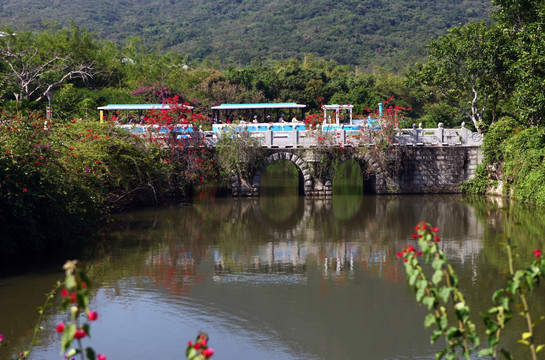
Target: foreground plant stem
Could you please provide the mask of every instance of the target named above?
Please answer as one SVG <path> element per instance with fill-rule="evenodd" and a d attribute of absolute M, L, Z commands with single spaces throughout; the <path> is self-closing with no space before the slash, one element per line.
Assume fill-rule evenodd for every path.
<path fill-rule="evenodd" d="M 57 290 L 61 287 L 61 283 L 59 281 L 55 286 L 50 292 L 46 293 L 46 300 L 43 307 L 39 307 L 39 317 L 36 324 L 34 328 L 33 336 L 30 344 L 30 348 L 23 352 L 24 358 L 28 358 L 28 357 L 34 346 L 36 342 L 38 331 L 42 329 L 41 326 L 45 309 L 48 305 L 49 306 L 51 301 L 57 292 Z"/>

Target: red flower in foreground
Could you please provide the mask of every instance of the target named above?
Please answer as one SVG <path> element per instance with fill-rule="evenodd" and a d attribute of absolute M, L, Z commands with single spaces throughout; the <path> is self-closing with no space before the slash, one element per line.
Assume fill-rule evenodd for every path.
<path fill-rule="evenodd" d="M 211 348 L 207 348 L 209 349 L 205 349 L 202 353 L 205 357 L 209 357 L 213 356 L 214 350 Z"/>
<path fill-rule="evenodd" d="M 97 354 L 97 360 L 105 360 L 107 359 L 105 355 L 101 354 Z"/>
<path fill-rule="evenodd" d="M 83 329 L 79 329 L 75 331 L 74 338 L 76 339 L 80 339 L 85 337 L 86 336 L 86 332 Z"/>
<path fill-rule="evenodd" d="M 63 288 L 60 293 L 62 297 L 67 297 L 69 294 L 68 290 L 65 288 Z"/>
<path fill-rule="evenodd" d="M 540 249 L 535 249 L 533 252 L 533 253 L 536 258 L 540 258 L 540 256 L 542 252 Z"/>
<path fill-rule="evenodd" d="M 71 299 L 71 303 L 76 303 L 77 301 L 77 294 L 75 293 L 71 293 L 70 295 Z"/>
<path fill-rule="evenodd" d="M 65 324 L 62 322 L 61 322 L 56 326 L 56 330 L 59 334 L 60 333 L 64 332 L 65 328 Z"/>
<path fill-rule="evenodd" d="M 87 313 L 89 321 L 94 321 L 98 319 L 98 315 L 96 311 L 90 311 Z"/>
<path fill-rule="evenodd" d="M 440 241 L 440 237 L 439 236 L 435 236 L 434 239 L 435 242 L 439 242 Z"/>

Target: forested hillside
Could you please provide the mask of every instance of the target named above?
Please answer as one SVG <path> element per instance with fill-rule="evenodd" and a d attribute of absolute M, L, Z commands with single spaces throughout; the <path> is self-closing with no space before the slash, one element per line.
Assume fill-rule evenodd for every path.
<path fill-rule="evenodd" d="M 363 67 L 384 66 L 393 71 L 402 71 L 416 60 L 422 60 L 426 52 L 425 48 L 429 40 L 445 33 L 449 28 L 470 22 L 489 18 L 492 5 L 489 0 L 435 0 L 431 1 L 407 0 L 234 0 L 6 0 L 0 1 L 0 24 L 11 26 L 18 30 L 39 30 L 45 22 L 55 22 L 64 27 L 72 20 L 79 26 L 87 28 L 99 37 L 122 44 L 130 37 L 141 37 L 144 44 L 161 51 L 168 50 L 187 55 L 190 60 L 217 59 L 223 64 L 248 65 L 253 60 L 273 59 L 278 60 L 306 53 L 313 53 L 327 59 L 333 59 L 342 64 L 358 65 Z"/>

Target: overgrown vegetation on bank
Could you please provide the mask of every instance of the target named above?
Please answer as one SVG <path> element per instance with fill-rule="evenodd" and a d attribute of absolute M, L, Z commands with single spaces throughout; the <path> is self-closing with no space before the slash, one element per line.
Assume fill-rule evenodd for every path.
<path fill-rule="evenodd" d="M 475 178 L 463 187 L 469 193 L 484 193 L 493 190 L 503 195 L 512 197 L 522 202 L 533 203 L 541 207 L 545 205 L 545 129 L 541 127 L 533 127 L 525 128 L 511 118 L 504 118 L 492 125 L 484 139 L 483 150 L 483 162 L 477 170 Z"/>
<path fill-rule="evenodd" d="M 204 181 L 197 171 L 188 172 L 187 163 L 196 164 L 206 155 L 202 152 L 181 151 L 174 147 L 160 147 L 156 143 L 144 141 L 108 124 L 100 124 L 96 121 L 78 120 L 51 122 L 32 112 L 25 115 L 11 115 L 5 112 L 0 115 L 0 225 L 2 232 L 0 239 L 0 265 L 7 266 L 19 261 L 24 256 L 25 261 L 56 256 L 63 258 L 82 248 L 86 240 L 95 233 L 102 218 L 109 213 L 143 205 L 154 205 L 182 198 L 186 193 L 188 185 Z M 213 175 L 214 169 L 210 167 L 209 172 Z"/>

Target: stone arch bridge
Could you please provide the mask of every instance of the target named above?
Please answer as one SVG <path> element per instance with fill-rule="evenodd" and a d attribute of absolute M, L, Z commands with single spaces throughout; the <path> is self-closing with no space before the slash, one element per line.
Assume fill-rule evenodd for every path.
<path fill-rule="evenodd" d="M 263 160 L 247 178 L 232 177 L 232 196 L 259 196 L 261 176 L 268 165 L 278 161 L 290 161 L 296 166 L 303 184 L 302 189 L 305 196 L 320 197 L 332 195 L 332 181 L 336 164 L 353 159 L 359 164 L 364 180 L 364 191 L 377 194 L 426 193 L 459 193 L 461 184 L 473 177 L 477 166 L 481 161 L 482 135 L 465 128 L 464 124 L 459 129 L 444 129 L 441 125 L 437 128 L 425 129 L 414 126 L 410 129 L 396 129 L 393 143 L 387 155 L 374 151 L 374 144 L 372 140 L 376 133 L 374 129 L 341 125 L 333 129 L 326 128 L 308 129 L 303 126 L 288 124 L 239 124 L 231 126 L 225 125 L 226 130 L 212 131 L 193 130 L 190 126 L 171 131 L 139 126 L 127 125 L 132 132 L 142 136 L 160 139 L 164 137 L 178 141 L 195 141 L 208 147 L 214 147 L 224 134 L 231 136 L 242 133 L 257 139 L 263 149 Z M 320 139 L 326 139 L 331 142 L 329 147 L 320 146 Z"/>
<path fill-rule="evenodd" d="M 342 155 L 332 152 L 325 155 L 337 159 L 339 164 L 345 161 L 353 159 L 359 165 L 364 181 L 364 192 L 379 194 L 442 193 L 459 193 L 461 184 L 474 176 L 475 170 L 482 158 L 480 146 L 435 147 L 431 146 L 407 147 L 394 147 L 394 153 L 389 155 L 389 159 L 382 159 L 370 152 L 365 153 L 356 148 L 347 148 L 341 151 Z M 302 180 L 304 196 L 323 197 L 331 196 L 333 192 L 333 186 L 334 166 L 328 166 L 333 162 L 325 163 L 326 170 L 319 168 L 324 166 L 324 154 L 318 154 L 316 149 L 311 148 L 305 149 L 270 148 L 266 151 L 264 160 L 245 180 L 236 176 L 232 177 L 232 196 L 259 196 L 261 178 L 267 166 L 277 161 L 287 161 L 293 163 L 296 167 Z"/>

